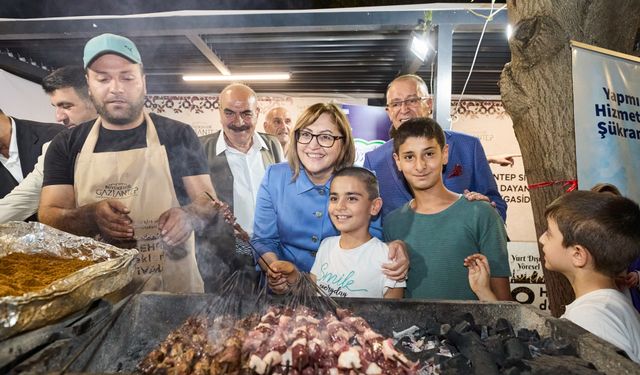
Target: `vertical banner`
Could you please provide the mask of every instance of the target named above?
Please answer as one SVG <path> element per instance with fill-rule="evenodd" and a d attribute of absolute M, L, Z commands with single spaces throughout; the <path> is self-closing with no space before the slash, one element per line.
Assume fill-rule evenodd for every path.
<path fill-rule="evenodd" d="M 616 185 L 624 195 L 640 203 L 640 58 L 572 41 L 572 64 L 577 172 L 579 187 L 584 190 L 589 189 L 597 183 L 604 182 Z"/>

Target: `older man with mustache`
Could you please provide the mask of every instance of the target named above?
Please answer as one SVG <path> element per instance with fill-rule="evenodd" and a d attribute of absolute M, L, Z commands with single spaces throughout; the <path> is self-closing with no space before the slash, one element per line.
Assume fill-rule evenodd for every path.
<path fill-rule="evenodd" d="M 267 166 L 284 160 L 283 152 L 277 137 L 255 131 L 259 112 L 256 93 L 248 86 L 235 82 L 224 88 L 219 96 L 219 111 L 222 130 L 199 138 L 207 155 L 211 181 L 219 199 L 229 205 L 239 224 L 251 235 L 252 231 L 257 193 Z M 198 249 L 198 265 L 205 281 L 205 290 L 210 291 L 232 272 L 238 269 L 253 270 L 254 261 L 251 249 L 235 241 L 232 228 L 221 220 L 215 227 L 205 233 L 197 239 Z M 249 277 L 257 279 L 257 274 L 251 272 Z M 235 249 L 235 254 L 231 254 L 227 249 Z M 226 272 L 222 267 L 227 267 Z"/>

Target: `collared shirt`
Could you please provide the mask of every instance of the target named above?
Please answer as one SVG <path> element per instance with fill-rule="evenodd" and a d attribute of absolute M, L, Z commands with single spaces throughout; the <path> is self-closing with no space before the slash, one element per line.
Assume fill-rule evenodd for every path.
<path fill-rule="evenodd" d="M 14 119 L 10 118 L 12 127 L 11 134 L 11 138 L 9 148 L 9 157 L 5 158 L 1 153 L 0 156 L 0 161 L 2 164 L 11 174 L 18 183 L 22 182 L 24 178 L 21 166 L 19 157 L 19 153 L 17 141 L 16 126 Z"/>
<path fill-rule="evenodd" d="M 293 262 L 302 272 L 309 272 L 315 260 L 315 255 L 323 238 L 339 235 L 328 215 L 328 199 L 331 179 L 323 185 L 315 185 L 308 177 L 304 169 L 300 169 L 300 174 L 296 180 L 292 182 L 292 172 L 288 163 L 279 163 L 268 167 L 258 193 L 258 197 L 256 205 L 252 243 L 261 254 L 272 252 L 276 254 L 279 259 Z M 378 217 L 369 227 L 370 233 L 377 238 L 382 238 L 380 219 Z"/>
<path fill-rule="evenodd" d="M 265 173 L 265 168 L 261 152 L 262 149 L 269 150 L 263 139 L 256 133 L 253 134 L 253 144 L 246 154 L 228 145 L 223 134 L 217 139 L 216 150 L 218 156 L 225 151 L 228 164 L 233 176 L 233 202 L 234 215 L 241 226 L 250 234 L 252 233 L 254 216 L 257 194 L 263 177 Z"/>

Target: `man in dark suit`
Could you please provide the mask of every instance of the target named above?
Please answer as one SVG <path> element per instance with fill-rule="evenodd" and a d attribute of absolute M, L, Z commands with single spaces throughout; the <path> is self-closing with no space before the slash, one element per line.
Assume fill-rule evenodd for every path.
<path fill-rule="evenodd" d="M 2 198 L 10 192 L 15 187 L 33 170 L 38 158 L 42 152 L 42 148 L 43 144 L 49 141 L 65 127 L 58 124 L 42 123 L 9 117 L 0 109 L 0 198 Z M 32 217 L 27 220 L 36 219 Z"/>
<path fill-rule="evenodd" d="M 219 108 L 222 130 L 199 138 L 207 155 L 211 180 L 219 200 L 229 205 L 238 222 L 250 235 L 253 230 L 253 220 L 257 193 L 267 165 L 283 161 L 283 152 L 277 137 L 255 131 L 258 117 L 257 96 L 251 88 L 242 84 L 232 84 L 223 89 L 219 97 Z M 254 259 L 250 249 L 235 241 L 232 228 L 220 217 L 216 224 L 197 239 L 197 255 L 198 265 L 205 284 L 205 292 L 215 291 L 223 280 L 234 271 L 240 269 L 253 270 Z"/>

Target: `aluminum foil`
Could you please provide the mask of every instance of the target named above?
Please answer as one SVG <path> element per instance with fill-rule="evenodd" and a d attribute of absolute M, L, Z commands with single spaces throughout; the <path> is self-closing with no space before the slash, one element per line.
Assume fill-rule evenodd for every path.
<path fill-rule="evenodd" d="M 0 341 L 19 332 L 44 326 L 86 306 L 91 302 L 119 289 L 128 284 L 132 279 L 135 268 L 134 258 L 138 252 L 134 249 L 123 249 L 88 238 L 73 235 L 36 222 L 10 222 L 6 224 L 0 224 L 0 263 L 3 256 L 13 253 L 43 253 L 86 260 L 93 260 L 97 262 L 54 282 L 44 289 L 19 296 L 0 297 Z"/>

